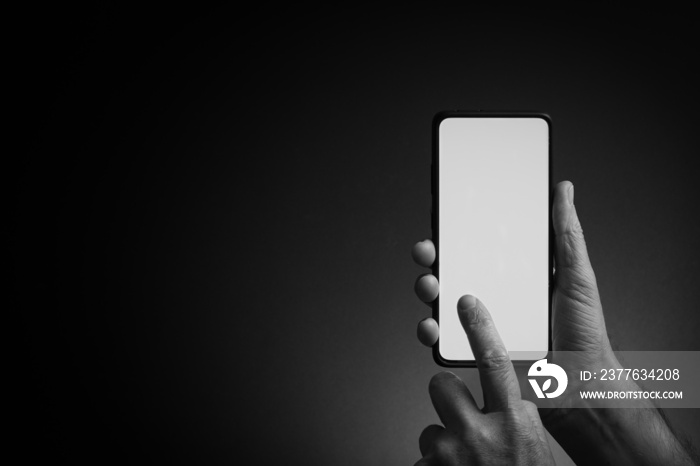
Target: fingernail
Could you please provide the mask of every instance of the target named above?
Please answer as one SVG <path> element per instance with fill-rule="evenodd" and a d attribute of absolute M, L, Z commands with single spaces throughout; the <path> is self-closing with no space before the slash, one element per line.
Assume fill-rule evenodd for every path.
<path fill-rule="evenodd" d="M 461 297 L 458 302 L 458 310 L 464 311 L 475 308 L 476 306 L 476 298 L 470 295 L 466 295 Z"/>
<path fill-rule="evenodd" d="M 574 202 L 574 186 L 575 185 L 571 184 L 568 190 L 568 198 L 570 206 L 573 206 Z"/>

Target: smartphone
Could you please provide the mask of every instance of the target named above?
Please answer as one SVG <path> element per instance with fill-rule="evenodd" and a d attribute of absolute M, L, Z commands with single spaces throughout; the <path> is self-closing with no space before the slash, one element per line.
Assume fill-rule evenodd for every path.
<path fill-rule="evenodd" d="M 483 302 L 491 314 L 497 329 L 513 361 L 532 361 L 545 357 L 550 347 L 550 333 L 552 268 L 551 185 L 551 120 L 546 114 L 530 113 L 454 112 L 440 112 L 433 119 L 432 205 L 432 236 L 437 253 L 432 272 L 439 280 L 441 292 L 433 304 L 433 316 L 439 325 L 439 339 L 434 347 L 434 358 L 439 365 L 451 367 L 475 367 L 474 357 L 457 313 L 457 302 L 462 295 L 471 294 Z"/>

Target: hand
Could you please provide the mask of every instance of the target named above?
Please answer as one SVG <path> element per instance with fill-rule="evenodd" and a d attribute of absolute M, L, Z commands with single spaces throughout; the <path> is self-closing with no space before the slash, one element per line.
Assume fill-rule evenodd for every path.
<path fill-rule="evenodd" d="M 555 465 L 547 440 L 544 427 L 534 404 L 521 399 L 521 392 L 513 366 L 489 313 L 482 303 L 472 296 L 463 296 L 458 302 L 458 311 L 461 323 L 466 332 L 477 364 L 484 393 L 485 405 L 483 411 L 478 408 L 468 388 L 457 376 L 449 372 L 441 372 L 432 378 L 429 385 L 429 391 L 434 406 L 444 426 L 431 425 L 424 430 L 418 443 L 423 457 L 417 465 L 509 464 L 536 465 Z"/>
<path fill-rule="evenodd" d="M 552 304 L 552 342 L 554 351 L 584 351 L 600 360 L 591 363 L 608 363 L 607 368 L 614 357 L 608 338 L 595 276 L 589 259 L 583 234 L 574 204 L 574 187 L 569 181 L 557 183 L 554 192 L 552 218 L 555 234 L 555 260 L 556 266 Z M 421 300 L 429 304 L 436 299 L 439 293 L 439 282 L 433 274 L 425 274 L 418 278 L 415 287 L 415 292 Z M 431 267 L 436 256 L 434 243 L 428 239 L 414 245 L 412 252 L 415 262 L 424 267 Z M 436 343 L 439 334 L 437 322 L 430 317 L 420 322 L 418 328 L 418 339 L 428 347 Z"/>
<path fill-rule="evenodd" d="M 583 234 L 574 203 L 574 187 L 569 181 L 557 183 L 554 191 L 552 218 L 555 235 L 555 270 L 552 303 L 552 344 L 556 361 L 556 351 L 579 351 L 586 359 L 579 362 L 580 366 L 622 368 L 612 350 L 607 333 L 595 276 L 589 259 Z M 549 431 L 577 463 L 656 464 L 693 464 L 689 454 L 672 432 L 659 412 L 650 403 L 648 409 L 557 409 L 541 410 L 542 421 Z M 423 302 L 432 303 L 440 293 L 438 279 L 430 273 L 420 276 L 415 285 L 415 292 Z M 435 259 L 435 247 L 431 240 L 416 243 L 412 251 L 415 262 L 424 267 L 431 267 Z M 437 342 L 439 331 L 438 323 L 430 317 L 421 321 L 418 326 L 418 338 L 424 345 L 431 346 Z M 638 389 L 632 381 L 618 381 L 619 387 L 608 386 L 613 390 Z M 575 390 L 568 390 L 560 399 L 562 406 Z"/>
<path fill-rule="evenodd" d="M 550 362 L 557 363 L 557 351 L 577 352 L 579 356 L 576 367 L 604 367 L 616 369 L 621 367 L 613 352 L 608 338 L 595 276 L 589 259 L 583 234 L 574 203 L 574 187 L 569 181 L 557 183 L 554 190 L 552 212 L 552 219 L 555 235 L 555 263 L 554 288 L 552 298 L 552 345 L 554 352 Z M 431 274 L 425 274 L 417 280 L 415 290 L 420 299 L 431 304 L 439 295 L 439 284 L 437 278 Z M 428 268 L 435 261 L 435 246 L 429 239 L 415 244 L 412 252 L 415 262 Z M 439 326 L 433 318 L 426 318 L 418 324 L 418 339 L 428 346 L 434 345 L 439 335 Z M 568 405 L 567 397 L 576 393 L 572 384 L 571 389 L 555 401 L 562 406 Z M 557 414 L 557 410 L 540 411 L 545 424 L 553 416 Z M 575 381 L 577 377 L 569 376 L 570 380 Z M 606 389 L 612 388 L 607 384 Z"/>

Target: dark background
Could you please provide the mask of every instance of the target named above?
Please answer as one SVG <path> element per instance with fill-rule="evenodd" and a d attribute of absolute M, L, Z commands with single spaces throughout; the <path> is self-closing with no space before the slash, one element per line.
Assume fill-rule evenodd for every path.
<path fill-rule="evenodd" d="M 21 417 L 14 427 L 26 459 L 46 457 L 73 463 L 132 462 L 290 464 L 411 464 L 419 458 L 417 437 L 424 426 L 437 421 L 427 394 L 428 379 L 439 369 L 415 337 L 416 323 L 430 311 L 413 296 L 413 282 L 422 270 L 410 261 L 411 244 L 430 235 L 430 122 L 435 112 L 448 109 L 531 110 L 547 112 L 553 119 L 554 179 L 575 182 L 576 198 L 614 344 L 624 350 L 698 350 L 700 281 L 697 175 L 698 81 L 695 24 L 676 20 L 673 24 L 627 25 L 611 20 L 575 24 L 484 19 L 472 11 L 436 7 L 393 10 L 127 10 L 105 6 L 90 10 L 31 11 L 16 15 L 8 73 L 18 81 L 5 91 L 22 102 L 13 116 L 19 166 L 6 175 L 16 182 L 11 194 L 16 214 L 10 225 L 19 330 Z M 668 411 L 672 424 L 700 445 L 699 410 Z M 480 391 L 474 370 L 461 370 L 475 392 Z"/>

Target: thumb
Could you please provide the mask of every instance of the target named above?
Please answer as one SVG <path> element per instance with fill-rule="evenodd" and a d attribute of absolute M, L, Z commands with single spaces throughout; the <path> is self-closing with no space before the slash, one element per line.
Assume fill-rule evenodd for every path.
<path fill-rule="evenodd" d="M 580 329 L 576 333 L 585 338 L 584 335 L 599 340 L 608 341 L 596 279 L 589 258 L 581 225 L 579 221 L 574 203 L 574 185 L 567 180 L 557 184 L 554 191 L 552 213 L 552 218 L 555 236 L 555 289 L 553 305 L 555 330 L 552 338 L 556 340 L 557 321 L 567 327 Z M 569 335 L 562 339 L 572 344 L 576 339 Z M 588 329 L 583 335 L 579 334 L 582 327 Z"/>
<path fill-rule="evenodd" d="M 564 181 L 557 184 L 554 192 L 552 214 L 552 218 L 555 235 L 555 263 L 558 287 L 568 286 L 588 295 L 593 293 L 597 298 L 597 287 L 593 270 L 589 259 L 581 225 L 579 221 L 574 203 L 574 185 L 568 181 Z"/>

